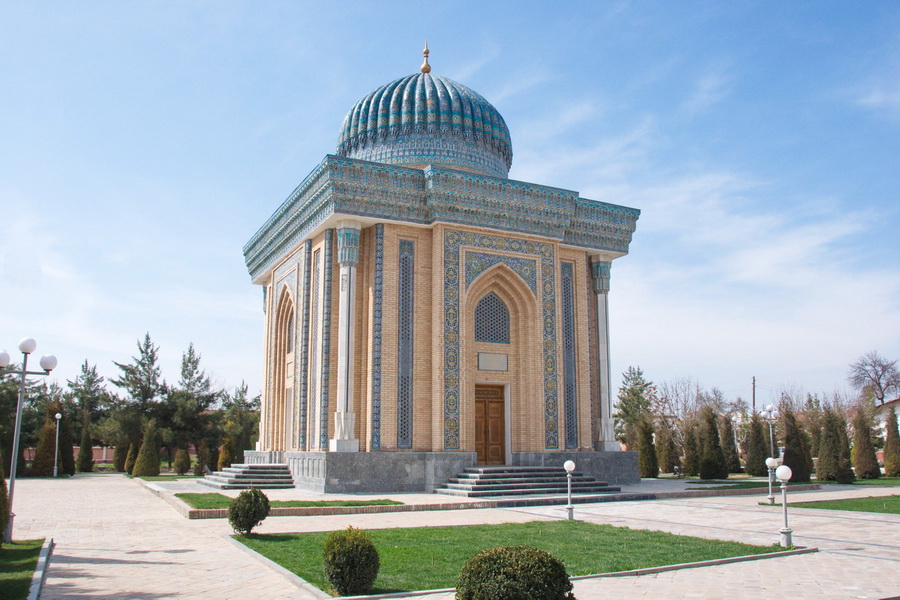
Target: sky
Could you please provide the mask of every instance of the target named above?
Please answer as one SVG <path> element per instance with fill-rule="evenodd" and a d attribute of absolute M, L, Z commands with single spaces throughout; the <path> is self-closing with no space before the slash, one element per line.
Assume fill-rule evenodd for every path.
<path fill-rule="evenodd" d="M 638 366 L 657 384 L 684 378 L 748 401 L 755 375 L 758 403 L 775 399 L 783 388 L 825 394 L 845 389 L 849 364 L 870 350 L 900 360 L 900 2 L 845 2 L 592 1 L 318 2 L 296 1 L 136 2 L 5 2 L 0 5 L 0 343 L 16 360 L 18 340 L 31 336 L 60 362 L 52 377 L 65 386 L 87 361 L 109 380 L 137 353 L 137 341 L 149 331 L 167 381 L 177 382 L 182 354 L 192 342 L 214 383 L 228 389 L 246 381 L 252 394 L 262 387 L 263 291 L 250 283 L 241 248 L 306 175 L 335 147 L 343 117 L 356 101 L 381 85 L 418 71 L 427 37 L 433 71 L 476 90 L 499 110 L 510 128 L 514 155 L 509 178 L 578 191 L 582 197 L 642 209 L 629 255 L 613 262 L 609 303 L 614 387 L 628 366 Z"/>

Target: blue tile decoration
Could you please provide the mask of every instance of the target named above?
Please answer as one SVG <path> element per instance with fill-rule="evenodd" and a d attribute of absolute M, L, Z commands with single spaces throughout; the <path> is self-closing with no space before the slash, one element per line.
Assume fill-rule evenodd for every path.
<path fill-rule="evenodd" d="M 417 169 L 338 157 L 329 155 L 294 191 L 244 247 L 245 262 L 254 281 L 260 280 L 277 261 L 310 235 L 330 217 L 337 214 L 371 218 L 383 221 L 424 224 L 442 222 L 490 228 L 502 232 L 516 232 L 557 240 L 567 245 L 626 254 L 641 211 L 636 209 L 580 198 L 577 192 L 434 166 Z"/>
<path fill-rule="evenodd" d="M 311 289 L 310 288 L 311 272 L 312 240 L 307 240 L 304 245 L 303 292 L 302 298 L 303 306 L 300 352 L 299 404 L 299 420 L 297 448 L 303 451 L 307 450 L 307 426 L 308 396 L 309 336 Z"/>
<path fill-rule="evenodd" d="M 319 365 L 321 345 L 320 340 L 320 320 L 319 316 L 320 310 L 321 286 L 321 250 L 316 250 L 313 254 L 312 289 L 311 313 L 310 364 L 309 372 L 311 380 L 309 387 L 310 392 L 309 409 L 310 413 L 308 425 L 310 436 L 309 444 L 311 449 L 317 448 L 316 423 L 316 418 L 318 403 L 318 395 L 320 384 L 320 376 Z"/>
<path fill-rule="evenodd" d="M 382 223 L 374 225 L 375 235 L 375 255 L 373 296 L 372 388 L 371 449 L 376 450 L 381 448 L 380 437 L 381 395 L 382 371 L 381 372 L 382 349 L 383 289 L 384 228 Z"/>
<path fill-rule="evenodd" d="M 559 449 L 557 362 L 556 347 L 556 318 L 554 248 L 552 244 L 493 235 L 459 231 L 448 229 L 444 235 L 444 450 L 460 450 L 460 341 L 459 318 L 460 286 L 460 253 L 462 247 L 503 252 L 512 254 L 519 253 L 539 257 L 541 268 L 541 297 L 544 362 L 544 399 L 545 449 Z"/>
<path fill-rule="evenodd" d="M 397 447 L 401 449 L 411 449 L 413 440 L 413 390 L 414 344 L 415 257 L 415 243 L 410 240 L 399 240 L 398 303 L 398 390 Z"/>
<path fill-rule="evenodd" d="M 329 387 L 330 373 L 330 354 L 331 340 L 330 336 L 332 316 L 332 282 L 334 261 L 333 252 L 333 245 L 334 229 L 328 229 L 325 233 L 323 297 L 322 340 L 322 368 L 320 380 L 321 391 L 320 422 L 320 435 L 319 448 L 328 448 Z"/>
<path fill-rule="evenodd" d="M 575 332 L 574 264 L 570 262 L 560 263 L 561 281 L 563 349 L 562 357 L 563 367 L 563 402 L 565 417 L 565 449 L 578 449 L 576 363 Z"/>
<path fill-rule="evenodd" d="M 485 271 L 497 264 L 503 264 L 509 267 L 524 280 L 533 293 L 537 294 L 537 267 L 536 260 L 479 252 L 465 251 L 466 286 L 467 290 L 471 286 L 475 279 Z"/>

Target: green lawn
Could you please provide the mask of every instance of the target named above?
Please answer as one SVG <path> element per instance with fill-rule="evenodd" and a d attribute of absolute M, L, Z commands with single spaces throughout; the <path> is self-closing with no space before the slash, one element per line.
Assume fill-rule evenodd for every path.
<path fill-rule="evenodd" d="M 750 481 L 735 483 L 731 483 L 724 481 L 711 481 L 699 481 L 696 483 L 702 483 L 715 484 L 714 489 L 741 489 L 768 488 L 768 481 Z M 811 482 L 789 482 L 787 486 L 804 485 L 808 485 L 811 483 L 821 483 L 813 481 Z M 709 486 L 701 487 L 687 487 L 688 490 L 709 490 Z M 780 489 L 780 482 L 773 483 L 773 489 Z"/>
<path fill-rule="evenodd" d="M 17 541 L 11 544 L 5 543 L 0 550 L 0 600 L 23 600 L 27 597 L 31 581 L 44 539 Z"/>
<path fill-rule="evenodd" d="M 404 503 L 386 499 L 375 499 L 371 500 L 343 500 L 321 501 L 270 501 L 270 507 L 317 507 L 340 506 L 363 506 L 386 505 L 399 505 Z M 228 508 L 232 498 L 218 493 L 177 493 L 176 496 L 195 509 L 221 509 Z"/>
<path fill-rule="evenodd" d="M 900 496 L 892 495 L 892 496 L 857 498 L 853 499 L 792 503 L 788 502 L 790 507 L 851 511 L 894 514 L 900 514 Z"/>
<path fill-rule="evenodd" d="M 900 477 L 882 477 L 875 479 L 857 479 L 852 483 L 855 485 L 863 485 L 886 486 L 900 486 Z"/>
<path fill-rule="evenodd" d="M 464 561 L 480 550 L 501 545 L 530 545 L 549 551 L 565 563 L 570 576 L 594 574 L 745 555 L 759 554 L 781 550 L 777 546 L 765 547 L 674 535 L 665 533 L 563 520 L 515 524 L 373 530 L 369 532 L 379 552 L 381 567 L 373 594 L 454 587 Z M 322 552 L 325 533 L 234 536 L 237 540 L 322 589 L 328 588 L 323 576 Z"/>

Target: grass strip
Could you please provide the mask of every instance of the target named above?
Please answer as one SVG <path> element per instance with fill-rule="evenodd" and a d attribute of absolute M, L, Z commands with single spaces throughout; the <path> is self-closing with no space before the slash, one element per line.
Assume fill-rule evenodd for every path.
<path fill-rule="evenodd" d="M 0 551 L 0 600 L 23 600 L 27 598 L 32 578 L 44 540 L 39 539 L 35 540 L 21 540 L 10 543 L 4 543 Z"/>
<path fill-rule="evenodd" d="M 712 487 L 708 486 L 700 487 L 686 487 L 687 490 L 732 489 L 743 489 L 768 488 L 768 482 L 764 481 L 762 482 L 751 482 L 729 483 L 724 483 L 718 482 L 719 484 Z M 811 483 L 820 483 L 813 480 L 813 482 L 789 482 L 787 486 L 808 485 Z M 780 482 L 773 484 L 773 490 L 777 487 L 780 489 Z"/>
<path fill-rule="evenodd" d="M 874 479 L 856 479 L 853 483 L 853 485 L 888 486 L 900 486 L 900 477 L 881 477 Z"/>
<path fill-rule="evenodd" d="M 900 514 L 900 496 L 892 495 L 893 496 L 869 497 L 852 499 L 790 503 L 788 507 L 836 510 L 862 512 L 895 514 Z"/>
<path fill-rule="evenodd" d="M 515 524 L 368 530 L 379 552 L 381 567 L 373 594 L 389 593 L 454 587 L 463 564 L 470 556 L 484 549 L 504 545 L 529 545 L 549 551 L 564 562 L 570 576 L 595 574 L 738 556 L 761 554 L 780 550 L 778 546 L 765 547 L 581 522 L 582 521 L 540 521 Z M 329 589 L 323 574 L 322 555 L 325 533 L 235 536 L 237 540 L 322 589 Z"/>
<path fill-rule="evenodd" d="M 371 500 L 341 500 L 319 501 L 270 501 L 270 507 L 282 507 L 286 508 L 297 507 L 325 507 L 338 506 L 342 507 L 365 506 L 399 505 L 404 503 L 387 499 L 373 499 Z M 233 498 L 217 493 L 178 493 L 174 494 L 194 509 L 227 509 Z"/>

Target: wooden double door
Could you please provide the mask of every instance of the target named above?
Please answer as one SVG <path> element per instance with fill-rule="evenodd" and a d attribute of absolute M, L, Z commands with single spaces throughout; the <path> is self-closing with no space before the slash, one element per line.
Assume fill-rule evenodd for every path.
<path fill-rule="evenodd" d="M 475 442 L 478 464 L 485 465 L 501 465 L 506 464 L 505 448 L 506 444 L 505 401 L 505 391 L 503 385 L 493 385 L 477 384 L 475 388 Z"/>

